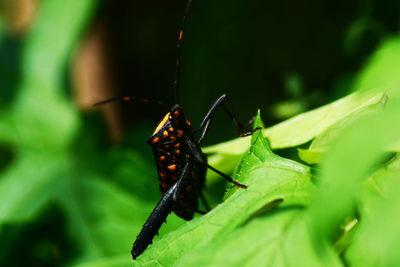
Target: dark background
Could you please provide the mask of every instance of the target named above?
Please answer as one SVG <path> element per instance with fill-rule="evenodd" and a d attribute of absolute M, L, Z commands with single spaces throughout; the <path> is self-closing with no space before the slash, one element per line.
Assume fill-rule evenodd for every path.
<path fill-rule="evenodd" d="M 354 75 L 382 38 L 398 30 L 398 4 L 394 6 L 395 1 L 252 1 L 194 1 L 186 27 L 183 54 L 180 98 L 188 117 L 197 125 L 215 99 L 225 92 L 230 97 L 241 121 L 246 123 L 260 107 L 267 126 L 297 113 L 321 105 L 348 93 Z M 162 100 L 170 105 L 174 103 L 173 84 L 176 40 L 185 1 L 158 1 L 154 2 L 118 1 L 104 5 L 97 19 L 105 21 L 113 74 L 120 94 L 139 96 Z M 208 145 L 234 136 L 235 132 L 230 120 L 224 115 L 216 119 L 208 140 Z M 126 123 L 144 121 L 156 123 L 163 115 L 141 107 L 140 112 L 133 107 L 123 106 Z M 290 105 L 282 107 L 285 103 Z"/>

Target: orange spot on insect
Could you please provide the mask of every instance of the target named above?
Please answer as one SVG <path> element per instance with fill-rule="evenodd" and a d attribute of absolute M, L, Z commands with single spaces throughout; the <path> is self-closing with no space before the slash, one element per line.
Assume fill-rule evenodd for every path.
<path fill-rule="evenodd" d="M 169 137 L 168 136 L 168 132 L 165 130 L 163 133 L 163 138 Z"/>
<path fill-rule="evenodd" d="M 130 97 L 123 97 L 123 101 L 129 101 L 133 99 Z"/>
<path fill-rule="evenodd" d="M 178 156 L 181 152 L 180 150 L 176 150 L 175 152 Z"/>
<path fill-rule="evenodd" d="M 180 143 L 178 143 L 173 146 L 177 148 L 180 147 Z"/>
<path fill-rule="evenodd" d="M 169 138 L 174 141 L 176 140 L 176 137 L 172 136 Z"/>
<path fill-rule="evenodd" d="M 171 127 L 167 130 L 170 132 L 173 132 L 174 131 L 173 127 Z"/>
<path fill-rule="evenodd" d="M 174 113 L 175 116 L 179 116 L 179 111 L 177 109 Z"/>
<path fill-rule="evenodd" d="M 164 161 L 166 157 L 164 156 L 160 156 L 160 160 L 163 161 Z"/>
<path fill-rule="evenodd" d="M 186 124 L 189 126 L 192 124 L 187 120 L 186 119 Z"/>
<path fill-rule="evenodd" d="M 158 142 L 159 140 L 159 138 L 157 137 L 153 139 L 152 142 L 154 144 Z"/>
<path fill-rule="evenodd" d="M 167 155 L 171 156 L 171 153 L 170 152 L 166 152 Z"/>
<path fill-rule="evenodd" d="M 174 164 L 170 165 L 167 167 L 170 171 L 175 171 L 176 169 L 176 165 Z"/>
<path fill-rule="evenodd" d="M 166 174 L 163 172 L 159 172 L 159 174 L 160 178 L 165 179 L 166 178 Z"/>
<path fill-rule="evenodd" d="M 171 145 L 168 144 L 164 145 L 164 148 L 170 148 L 170 146 Z"/>
<path fill-rule="evenodd" d="M 178 130 L 177 133 L 178 133 L 178 137 L 179 137 L 183 136 L 184 132 L 183 130 Z"/>
<path fill-rule="evenodd" d="M 192 189 L 192 185 L 188 185 L 185 189 L 187 190 L 185 191 L 190 191 Z"/>
<path fill-rule="evenodd" d="M 179 39 L 181 42 L 183 35 L 183 30 L 181 30 L 179 34 Z"/>
<path fill-rule="evenodd" d="M 170 115 L 169 111 L 158 125 L 153 133 L 153 135 L 155 134 L 164 126 L 168 119 Z"/>
<path fill-rule="evenodd" d="M 171 179 L 175 181 L 176 180 L 179 178 L 175 175 L 173 175 L 172 174 Z"/>

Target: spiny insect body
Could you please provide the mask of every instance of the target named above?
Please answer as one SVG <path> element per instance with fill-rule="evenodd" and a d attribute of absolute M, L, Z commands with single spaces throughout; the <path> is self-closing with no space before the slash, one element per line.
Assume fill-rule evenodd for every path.
<path fill-rule="evenodd" d="M 183 35 L 183 30 L 192 0 L 189 0 L 184 14 L 181 29 L 178 35 L 176 68 L 174 85 L 177 104 L 167 113 L 157 126 L 147 143 L 151 146 L 157 167 L 160 189 L 162 197 L 143 226 L 133 245 L 131 253 L 134 260 L 151 244 L 154 237 L 171 212 L 186 220 L 191 220 L 195 213 L 206 214 L 198 209 L 198 199 L 200 198 L 208 211 L 209 207 L 202 194 L 205 183 L 206 169 L 210 169 L 217 173 L 236 186 L 246 188 L 246 186 L 235 181 L 230 177 L 209 165 L 205 156 L 202 152 L 200 146 L 208 131 L 216 111 L 220 106 L 232 119 L 239 136 L 249 136 L 260 127 L 248 132 L 243 132 L 244 128 L 237 120 L 228 97 L 224 94 L 215 101 L 197 129 L 193 129 L 190 122 L 186 119 L 183 110 L 179 102 L 178 83 Z M 118 100 L 125 101 L 139 101 L 164 105 L 157 101 L 126 96 L 126 97 L 113 98 L 100 102 L 94 105 L 103 104 Z M 199 139 L 195 139 L 196 134 L 200 135 Z"/>

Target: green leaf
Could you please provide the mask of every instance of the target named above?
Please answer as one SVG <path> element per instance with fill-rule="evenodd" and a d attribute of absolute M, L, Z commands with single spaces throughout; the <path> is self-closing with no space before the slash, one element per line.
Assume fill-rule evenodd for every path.
<path fill-rule="evenodd" d="M 386 96 L 382 90 L 372 90 L 364 92 L 357 92 L 331 103 L 311 111 L 306 112 L 269 128 L 262 130 L 264 135 L 269 139 L 272 149 L 277 149 L 297 146 L 305 143 L 311 140 L 321 134 L 334 124 L 342 120 L 346 117 L 385 102 Z M 209 147 L 203 149 L 203 152 L 211 154 L 217 153 L 209 157 L 210 164 L 223 171 L 228 173 L 232 171 L 232 167 L 239 161 L 240 155 L 245 152 L 249 144 L 249 138 L 238 138 L 230 141 L 222 143 Z M 216 175 L 209 171 L 208 174 L 209 180 L 215 180 Z"/>
<path fill-rule="evenodd" d="M 66 64 L 72 51 L 76 44 L 78 35 L 80 34 L 94 7 L 96 0 L 82 1 L 76 0 L 66 1 L 61 4 L 55 1 L 47 0 L 40 2 L 40 9 L 34 25 L 26 38 L 21 63 L 21 82 L 14 102 L 8 111 L 0 115 L 0 139 L 15 143 L 21 146 L 48 151 L 53 150 L 59 150 L 66 147 L 75 135 L 78 127 L 78 121 L 77 114 L 71 103 L 67 102 L 62 88 Z"/>
<path fill-rule="evenodd" d="M 278 149 L 297 146 L 305 143 L 311 140 L 320 134 L 329 127 L 346 116 L 355 112 L 358 112 L 366 107 L 383 102 L 386 97 L 382 90 L 370 90 L 365 92 L 357 92 L 331 103 L 311 111 L 306 112 L 269 128 L 263 130 L 263 133 L 270 141 L 272 149 Z M 237 138 L 237 139 L 202 149 L 206 153 L 241 154 L 246 150 L 247 138 Z"/>
<path fill-rule="evenodd" d="M 380 88 L 384 87 L 390 89 L 390 90 L 398 87 L 400 83 L 400 77 L 398 74 L 400 71 L 400 50 L 400 37 L 391 37 L 383 41 L 378 48 L 368 60 L 365 67 L 363 69 L 357 76 L 352 89 L 355 91 L 370 89 L 379 87 Z"/>
<path fill-rule="evenodd" d="M 6 222 L 12 222 L 31 219 L 34 216 L 38 209 L 50 199 L 54 197 L 60 186 L 60 176 L 66 169 L 66 161 L 58 155 L 52 155 L 35 153 L 30 151 L 20 151 L 16 158 L 14 163 L 3 173 L 0 179 L 0 224 Z"/>
<path fill-rule="evenodd" d="M 392 83 L 399 75 L 390 71 L 388 76 L 382 75 L 385 81 L 393 86 L 388 87 L 389 100 L 384 110 L 364 116 L 353 123 L 340 133 L 332 142 L 332 146 L 322 162 L 320 176 L 321 189 L 318 194 L 316 203 L 310 210 L 309 214 L 310 222 L 314 227 L 313 236 L 315 246 L 322 244 L 333 237 L 343 219 L 353 213 L 357 194 L 361 187 L 362 182 L 369 175 L 376 164 L 383 157 L 385 149 L 399 140 L 400 132 L 399 120 L 400 108 L 400 88 L 398 84 Z M 371 62 L 360 75 L 360 80 L 365 82 L 358 82 L 358 88 L 368 88 L 374 84 L 367 73 L 382 73 L 388 66 L 383 67 L 380 63 L 388 62 L 389 56 L 400 55 L 400 48 L 398 40 L 384 43 L 383 47 L 372 58 Z M 387 243 L 382 243 L 382 249 L 388 249 L 387 260 L 391 263 L 396 257 L 387 244 L 394 241 L 391 237 L 397 238 L 397 231 L 390 227 L 386 227 L 381 237 L 389 239 Z M 387 209 L 380 207 L 385 214 L 379 214 L 387 220 L 393 220 L 385 217 L 400 213 L 394 211 L 398 206 L 397 198 L 393 198 L 392 205 Z M 382 263 L 379 253 L 370 253 L 368 263 Z M 359 249 L 357 256 L 353 253 L 353 259 L 363 257 Z M 369 231 L 377 231 L 372 226 Z M 376 243 L 370 238 L 371 245 Z M 399 66 L 395 60 L 396 64 L 395 69 Z M 379 238 L 375 238 L 378 243 Z"/>
<path fill-rule="evenodd" d="M 400 176 L 399 160 L 398 155 L 384 167 L 378 170 L 364 182 L 358 203 L 360 218 L 359 226 L 353 240 L 345 254 L 346 261 L 352 266 L 396 266 L 400 264 L 400 259 L 396 250 L 400 236 L 400 232 L 396 223 L 399 219 L 400 209 L 400 202 L 399 193 L 400 185 L 398 177 Z M 382 150 L 390 148 L 398 152 L 399 137 L 399 98 L 400 92 L 398 71 L 400 67 L 398 59 L 400 55 L 400 37 L 385 40 L 377 51 L 369 60 L 363 71 L 358 76 L 354 88 L 355 90 L 369 88 L 379 84 L 379 86 L 386 85 L 390 96 L 387 110 L 379 116 L 368 121 L 369 129 L 365 124 L 363 128 L 359 129 L 361 136 L 366 135 L 371 137 L 362 144 L 369 150 L 359 152 L 361 156 L 357 153 L 352 154 L 357 161 L 365 162 L 365 154 L 371 158 L 381 155 Z M 355 139 L 355 143 L 360 143 Z M 380 150 L 376 149 L 377 145 Z"/>
<path fill-rule="evenodd" d="M 91 259 L 115 255 L 125 252 L 129 254 L 132 244 L 134 238 L 139 231 L 152 208 L 154 204 L 146 202 L 125 192 L 118 187 L 109 182 L 79 168 L 79 173 L 75 173 L 67 179 L 60 199 L 68 216 L 71 234 L 77 240 L 79 240 L 79 245 L 86 255 L 80 260 L 85 261 Z"/>
<path fill-rule="evenodd" d="M 334 253 L 330 254 L 330 259 L 321 260 L 313 248 L 310 238 L 310 231 L 303 219 L 303 212 L 300 207 L 289 207 L 285 208 L 279 208 L 273 212 L 221 237 L 213 242 L 209 245 L 196 250 L 183 258 L 176 266 L 341 266 L 339 259 Z"/>
<path fill-rule="evenodd" d="M 63 150 L 72 140 L 76 133 L 78 124 L 77 113 L 65 99 L 60 88 L 62 84 L 65 64 L 78 36 L 96 1 L 83 1 L 75 0 L 63 2 L 62 6 L 51 0 L 41 1 L 39 13 L 35 24 L 26 40 L 22 64 L 22 81 L 16 99 L 8 110 L 0 114 L 0 140 L 13 144 L 17 152 L 17 156 L 0 179 L 1 204 L 0 213 L 0 223 L 10 220 L 23 220 L 33 215 L 41 205 L 45 203 L 53 192 L 58 189 L 60 172 L 65 170 L 66 158 Z"/>
<path fill-rule="evenodd" d="M 304 205 L 310 201 L 311 195 L 314 191 L 314 187 L 311 183 L 309 169 L 301 164 L 276 156 L 271 151 L 267 142 L 263 137 L 261 130 L 253 133 L 251 147 L 244 155 L 238 168 L 236 178 L 247 185 L 248 189 L 231 189 L 226 200 L 204 216 L 195 219 L 185 224 L 175 231 L 161 238 L 158 242 L 154 242 L 134 263 L 138 266 L 165 265 L 177 264 L 184 254 L 184 259 L 198 257 L 197 249 L 214 246 L 214 242 L 227 234 L 232 233 L 258 211 L 270 203 L 279 199 L 283 200 L 281 206 L 296 205 Z M 260 121 L 259 114 L 256 121 Z"/>
<path fill-rule="evenodd" d="M 332 144 L 338 134 L 349 125 L 356 120 L 362 116 L 369 113 L 380 111 L 385 105 L 387 101 L 387 96 L 385 93 L 380 100 L 380 101 L 361 107 L 356 111 L 351 112 L 348 114 L 343 114 L 342 118 L 330 126 L 317 136 L 314 139 L 311 143 L 308 149 L 298 149 L 299 153 L 299 157 L 304 161 L 309 164 L 313 164 L 318 163 L 322 160 L 324 153 Z"/>
<path fill-rule="evenodd" d="M 358 75 L 353 88 L 354 91 L 364 90 L 370 88 L 386 86 L 388 92 L 384 95 L 380 101 L 360 108 L 357 112 L 348 114 L 327 129 L 313 140 L 310 146 L 307 150 L 299 149 L 299 155 L 301 159 L 310 164 L 314 164 L 321 161 L 324 153 L 330 145 L 335 136 L 347 125 L 362 113 L 371 111 L 385 104 L 387 96 L 388 95 L 394 98 L 392 89 L 397 87 L 400 82 L 398 73 L 400 67 L 395 58 L 400 58 L 400 38 L 392 38 L 383 42 L 378 50 L 369 60 L 367 66 Z M 400 152 L 400 140 L 396 140 L 387 146 L 386 150 Z"/>
<path fill-rule="evenodd" d="M 314 229 L 313 233 L 313 241 L 316 247 L 320 247 L 334 237 L 345 217 L 349 216 L 354 212 L 355 202 L 361 187 L 362 183 L 366 178 L 379 160 L 383 157 L 385 147 L 397 140 L 400 135 L 400 127 L 398 123 L 400 111 L 399 99 L 393 97 L 384 110 L 373 114 L 367 114 L 349 126 L 335 139 L 334 144 L 322 162 L 320 176 L 320 185 L 321 189 L 316 196 L 316 203 L 309 209 L 308 216 L 311 224 Z M 379 262 L 374 259 L 369 262 Z M 393 205 L 397 205 L 396 198 Z"/>
<path fill-rule="evenodd" d="M 74 265 L 76 267 L 125 267 L 132 266 L 132 262 L 131 264 L 132 259 L 130 254 L 128 253 L 124 253 L 124 254 L 117 256 L 100 259 L 95 260 L 80 264 Z"/>
<path fill-rule="evenodd" d="M 385 167 L 379 170 L 371 177 L 367 181 L 367 186 L 362 195 L 360 209 L 361 218 L 359 227 L 349 248 L 346 254 L 346 258 L 352 266 L 380 265 L 381 266 L 397 266 L 400 262 L 400 258 L 396 249 L 400 236 L 400 232 L 396 223 L 399 219 L 400 209 L 400 198 L 398 193 L 400 189 L 400 185 L 398 177 L 400 176 L 400 161 L 398 156 Z"/>
<path fill-rule="evenodd" d="M 23 49 L 12 52 L 21 52 L 13 60 L 13 68 L 18 65 L 18 73 L 11 71 L 12 75 L 18 75 L 18 82 L 13 83 L 13 88 L 5 88 L 14 94 L 2 94 L 2 102 L 7 102 L 7 107 L 0 110 L 0 141 L 11 146 L 15 156 L 2 171 L 0 175 L 0 226 L 6 223 L 10 224 L 18 222 L 26 223 L 39 215 L 42 208 L 47 205 L 56 203 L 60 196 L 69 177 L 71 162 L 70 151 L 72 142 L 76 136 L 80 123 L 77 112 L 72 103 L 68 100 L 65 89 L 65 76 L 71 54 L 77 43 L 79 37 L 93 11 L 97 0 L 84 1 L 74 0 L 62 2 L 49 0 L 42 0 L 39 5 L 34 24 L 23 41 Z"/>
<path fill-rule="evenodd" d="M 326 151 L 325 149 L 313 148 L 304 149 L 298 148 L 298 152 L 299 158 L 308 164 L 314 164 L 322 162 L 323 156 Z"/>

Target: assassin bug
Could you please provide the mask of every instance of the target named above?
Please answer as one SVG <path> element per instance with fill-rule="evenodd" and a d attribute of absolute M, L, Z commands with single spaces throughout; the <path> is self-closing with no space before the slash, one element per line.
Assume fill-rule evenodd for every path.
<path fill-rule="evenodd" d="M 230 177 L 209 165 L 205 156 L 202 152 L 200 146 L 206 135 L 218 107 L 222 108 L 232 119 L 240 137 L 249 136 L 255 131 L 260 129 L 259 127 L 249 132 L 244 132 L 244 127 L 238 122 L 228 97 L 224 94 L 215 101 L 201 123 L 197 130 L 193 130 L 190 122 L 186 119 L 178 97 L 178 81 L 180 66 L 183 31 L 192 1 L 188 0 L 178 37 L 177 48 L 177 56 L 174 86 L 177 104 L 164 116 L 146 143 L 152 147 L 158 171 L 160 189 L 162 197 L 143 226 L 133 245 L 131 252 L 134 261 L 150 244 L 171 211 L 185 220 L 191 220 L 196 212 L 206 214 L 198 209 L 198 197 L 209 211 L 209 207 L 202 194 L 205 183 L 206 169 L 210 169 L 217 173 L 236 186 L 243 188 L 248 187 L 235 181 Z M 125 101 L 139 101 L 156 103 L 165 106 L 160 102 L 130 97 L 123 97 L 109 99 L 95 104 L 95 106 L 118 100 Z M 194 135 L 200 133 L 200 138 L 196 141 Z"/>

